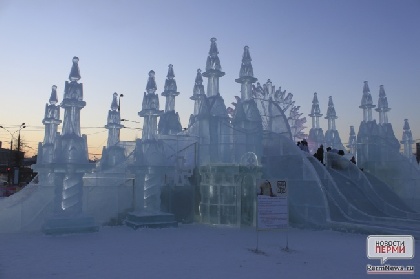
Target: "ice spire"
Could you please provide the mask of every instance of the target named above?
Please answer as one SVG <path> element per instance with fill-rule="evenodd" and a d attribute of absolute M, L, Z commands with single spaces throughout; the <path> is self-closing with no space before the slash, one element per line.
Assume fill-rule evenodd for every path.
<path fill-rule="evenodd" d="M 312 128 L 320 128 L 319 125 L 319 117 L 323 116 L 322 115 L 320 112 L 319 103 L 317 96 L 317 94 L 315 91 L 314 96 L 312 101 L 312 105 L 311 114 L 308 115 L 312 118 Z"/>
<path fill-rule="evenodd" d="M 81 137 L 80 126 L 80 111 L 86 104 L 83 100 L 83 85 L 78 83 L 78 81 L 81 77 L 80 76 L 80 72 L 78 64 L 80 58 L 74 56 L 72 60 L 73 64 L 70 72 L 69 77 L 70 82 L 66 81 L 65 86 L 65 91 L 63 100 L 61 106 L 65 110 L 63 124 L 62 135 L 74 135 Z"/>
<path fill-rule="evenodd" d="M 388 119 L 387 112 L 391 110 L 390 109 L 388 106 L 388 103 L 384 88 L 384 86 L 382 85 L 380 85 L 379 96 L 378 103 L 378 107 L 375 109 L 378 113 L 379 111 L 379 124 L 386 124 L 388 123 Z"/>
<path fill-rule="evenodd" d="M 137 114 L 141 117 L 144 117 L 144 122 L 143 126 L 142 139 L 145 140 L 150 140 L 155 139 L 157 132 L 157 117 L 161 115 L 164 111 L 159 110 L 159 100 L 158 96 L 155 92 L 157 88 L 155 80 L 155 73 L 153 70 L 149 71 L 149 75 L 146 88 L 147 94 L 145 91 L 142 104 L 142 110 Z"/>
<path fill-rule="evenodd" d="M 399 143 L 403 144 L 403 151 L 405 156 L 411 160 L 413 158 L 412 145 L 414 142 L 412 137 L 412 133 L 409 124 L 408 119 L 404 119 L 404 122 L 402 139 Z"/>
<path fill-rule="evenodd" d="M 108 129 L 108 136 L 107 145 L 108 149 L 109 147 L 117 145 L 120 140 L 120 129 L 124 127 L 120 123 L 120 111 L 118 111 L 118 101 L 117 99 L 118 95 L 117 93 L 113 93 L 113 99 L 111 104 L 111 108 L 108 113 L 107 124 L 104 128 Z"/>
<path fill-rule="evenodd" d="M 169 64 L 167 78 L 165 82 L 164 91 L 161 95 L 166 97 L 165 112 L 171 111 L 175 111 L 175 97 L 179 95 L 179 92 L 177 92 L 177 87 L 176 82 L 174 78 L 175 77 L 174 73 L 173 66 L 172 64 Z"/>
<path fill-rule="evenodd" d="M 42 122 L 45 126 L 44 146 L 47 145 L 54 145 L 56 140 L 57 130 L 58 126 L 61 122 L 60 117 L 60 107 L 56 105 L 58 101 L 57 96 L 57 91 L 56 93 L 57 86 L 53 84 L 52 88 L 51 95 L 49 99 L 49 106 L 47 103 L 45 109 L 45 116 Z M 52 162 L 52 157 L 47 155 L 50 158 L 45 158 L 45 161 Z"/>
<path fill-rule="evenodd" d="M 218 51 L 216 42 L 216 38 L 211 38 L 211 44 L 210 48 L 209 55 L 207 58 L 206 65 L 206 70 L 207 71 L 202 74 L 203 76 L 208 78 L 207 91 L 207 95 L 208 97 L 215 96 L 219 94 L 219 78 L 225 75 L 225 73 L 221 71 L 221 67 L 220 62 L 218 55 Z"/>
<path fill-rule="evenodd" d="M 357 147 L 357 140 L 356 135 L 354 130 L 354 126 L 350 126 L 350 130 L 348 143 L 347 147 L 350 149 L 350 153 L 353 153 L 351 154 L 356 155 Z"/>
<path fill-rule="evenodd" d="M 333 96 L 329 96 L 328 107 L 325 119 L 328 119 L 328 130 L 336 130 L 335 119 L 337 119 L 336 113 L 333 102 L 332 97 Z"/>
<path fill-rule="evenodd" d="M 204 86 L 202 85 L 203 81 L 201 70 L 202 69 L 197 69 L 197 74 L 195 80 L 195 84 L 193 90 L 193 96 L 190 97 L 191 100 L 194 100 L 194 112 L 193 116 L 196 116 L 200 114 L 205 114 L 208 112 L 207 101 L 204 89 Z"/>
<path fill-rule="evenodd" d="M 146 86 L 146 90 L 148 94 L 153 94 L 157 90 L 157 86 L 155 80 L 155 73 L 152 69 L 150 72 L 149 70 L 149 76 L 148 81 Z"/>
<path fill-rule="evenodd" d="M 69 75 L 69 80 L 72 81 L 77 81 L 81 79 L 79 66 L 78 65 L 79 58 L 75 56 L 74 55 L 72 62 L 73 60 L 73 64 Z"/>
<path fill-rule="evenodd" d="M 234 80 L 238 83 L 241 83 L 241 100 L 244 101 L 248 100 L 252 98 L 252 83 L 256 82 L 257 80 L 258 79 L 253 76 L 253 68 L 251 62 L 252 60 L 249 51 L 249 47 L 245 45 L 242 58 L 242 62 L 239 75 L 239 78 Z"/>
<path fill-rule="evenodd" d="M 49 99 L 49 103 L 52 105 L 54 105 L 58 103 L 57 93 L 56 91 L 57 87 L 58 86 L 54 85 L 53 84 L 52 89 L 51 95 Z"/>
<path fill-rule="evenodd" d="M 168 72 L 166 82 L 165 80 L 164 92 L 161 93 L 161 95 L 166 97 L 165 113 L 161 115 L 159 120 L 158 129 L 159 134 L 166 134 L 164 135 L 172 134 L 176 134 L 182 131 L 182 127 L 180 122 L 178 113 L 175 110 L 175 97 L 179 95 L 179 92 L 177 92 L 177 87 L 176 82 L 174 78 L 175 77 L 172 63 L 168 67 Z"/>
<path fill-rule="evenodd" d="M 373 105 L 372 98 L 368 84 L 368 81 L 364 81 L 363 94 L 361 102 L 361 105 L 358 107 L 363 109 L 363 122 L 373 121 L 372 120 L 372 108 L 376 107 Z"/>

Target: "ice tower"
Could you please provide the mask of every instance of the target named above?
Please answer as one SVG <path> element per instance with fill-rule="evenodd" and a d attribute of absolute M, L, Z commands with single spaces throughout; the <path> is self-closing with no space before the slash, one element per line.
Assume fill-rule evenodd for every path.
<path fill-rule="evenodd" d="M 311 153 L 315 153 L 315 152 L 319 146 L 324 144 L 324 136 L 322 128 L 320 128 L 319 123 L 319 119 L 322 115 L 320 111 L 318 97 L 317 99 L 317 94 L 315 91 L 314 96 L 312 102 L 312 107 L 311 112 L 309 115 L 312 119 L 312 127 L 309 132 L 308 139 L 308 144 L 309 150 Z"/>
<path fill-rule="evenodd" d="M 57 139 L 54 158 L 51 163 L 38 166 L 37 169 L 48 169 L 54 177 L 55 190 L 54 209 L 54 215 L 45 222 L 43 229 L 46 234 L 55 234 L 93 231 L 98 230 L 92 217 L 87 216 L 83 211 L 83 175 L 93 169 L 94 165 L 88 163 L 87 136 L 80 133 L 80 111 L 87 104 L 83 100 L 83 85 L 77 82 L 81 78 L 78 63 L 78 57 L 73 57 L 73 63 L 69 77 L 70 82 L 66 80 L 64 96 L 61 107 L 65 110 L 62 133 Z"/>
<path fill-rule="evenodd" d="M 355 156 L 357 155 L 357 140 L 354 128 L 354 126 L 350 126 L 349 138 L 347 147 L 348 147 L 351 154 Z"/>
<path fill-rule="evenodd" d="M 164 91 L 161 95 L 166 97 L 165 112 L 160 117 L 158 128 L 159 135 L 160 134 L 166 135 L 171 134 L 176 134 L 182 131 L 182 127 L 180 121 L 179 116 L 177 112 L 175 112 L 175 97 L 181 94 L 177 90 L 177 86 L 176 82 L 174 78 L 175 77 L 172 63 L 168 67 L 168 71 L 167 78 L 165 82 Z"/>
<path fill-rule="evenodd" d="M 229 119 L 224 101 L 219 92 L 219 78 L 226 74 L 220 70 L 222 69 L 218 55 L 218 50 L 216 42 L 216 38 L 211 38 L 211 44 L 209 54 L 206 63 L 206 72 L 202 73 L 202 76 L 207 77 L 207 96 L 209 107 L 209 113 L 208 117 L 209 121 L 209 130 L 208 134 L 210 138 L 209 158 L 211 163 L 218 163 L 222 162 L 226 163 L 232 161 L 231 154 L 231 132 L 232 132 L 229 126 Z"/>
<path fill-rule="evenodd" d="M 412 133 L 409 124 L 408 119 L 404 119 L 404 122 L 402 139 L 399 143 L 403 144 L 403 153 L 410 161 L 414 161 L 415 157 L 414 159 L 412 148 L 412 144 L 414 143 L 414 141 L 412 137 Z"/>
<path fill-rule="evenodd" d="M 118 109 L 118 99 L 117 101 L 118 94 L 113 92 L 113 98 L 111 104 L 111 109 L 108 111 L 107 124 L 105 127 L 108 131 L 108 135 L 107 146 L 103 148 L 101 162 L 101 168 L 106 169 L 115 166 L 125 160 L 124 148 L 118 145 L 120 141 L 120 129 L 125 126 L 121 125 L 120 112 Z"/>
<path fill-rule="evenodd" d="M 336 113 L 333 102 L 332 97 L 333 96 L 329 96 L 328 107 L 325 119 L 329 120 L 328 121 L 328 129 L 325 133 L 325 143 L 326 147 L 330 147 L 334 149 L 341 150 L 345 150 L 340 138 L 339 133 L 336 128 L 335 119 L 337 119 Z"/>
<path fill-rule="evenodd" d="M 49 104 L 50 105 L 46 104 L 45 109 L 45 116 L 42 122 L 45 127 L 45 134 L 43 143 L 39 145 L 39 150 L 42 151 L 38 153 L 37 163 L 52 163 L 54 158 L 54 147 L 56 140 L 58 132 L 57 133 L 58 125 L 62 122 L 60 119 L 60 107 L 56 105 L 58 101 L 56 92 L 57 86 L 53 85 L 51 95 L 49 100 Z"/>
<path fill-rule="evenodd" d="M 239 78 L 234 80 L 241 85 L 241 99 L 237 98 L 237 104 L 236 102 L 232 122 L 234 129 L 235 147 L 234 145 L 235 153 L 235 161 L 239 162 L 242 156 L 247 152 L 252 152 L 256 154 L 259 159 L 262 154 L 262 147 L 261 143 L 262 139 L 262 121 L 255 101 L 252 97 L 252 84 L 257 81 L 253 74 L 253 68 L 251 62 L 252 60 L 249 51 L 249 47 L 245 46 L 242 58 L 242 62 L 239 74 Z"/>
<path fill-rule="evenodd" d="M 142 102 L 142 110 L 137 114 L 144 119 L 142 138 L 136 140 L 135 163 L 131 168 L 135 174 L 134 197 L 134 211 L 128 214 L 125 223 L 133 228 L 144 227 L 160 227 L 177 226 L 173 214 L 161 213 L 161 188 L 164 183 L 165 172 L 167 168 L 164 156 L 163 143 L 157 137 L 157 118 L 163 114 L 163 110 L 159 110 L 159 99 L 156 93 L 157 87 L 155 80 L 155 71 L 150 70 L 148 79 Z"/>

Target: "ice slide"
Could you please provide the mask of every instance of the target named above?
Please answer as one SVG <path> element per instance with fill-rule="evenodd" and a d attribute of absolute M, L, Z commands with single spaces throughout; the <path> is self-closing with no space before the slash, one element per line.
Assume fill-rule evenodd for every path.
<path fill-rule="evenodd" d="M 307 157 L 314 167 L 322 181 L 328 202 L 331 220 L 329 222 L 332 227 L 339 229 L 359 231 L 373 233 L 411 234 L 420 237 L 420 221 L 409 218 L 418 216 L 415 213 L 400 202 L 396 205 L 387 203 L 379 194 L 375 194 L 373 189 L 362 189 L 370 186 L 369 181 L 365 178 L 365 185 L 359 185 L 360 181 L 357 177 L 351 176 L 347 176 L 332 168 L 323 166 L 318 160 L 311 156 Z M 341 163 L 346 163 L 347 159 L 341 157 L 344 161 Z"/>

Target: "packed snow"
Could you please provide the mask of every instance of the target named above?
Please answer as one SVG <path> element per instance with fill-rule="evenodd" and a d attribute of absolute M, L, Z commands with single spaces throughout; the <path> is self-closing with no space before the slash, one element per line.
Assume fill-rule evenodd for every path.
<path fill-rule="evenodd" d="M 367 275 L 366 264 L 380 265 L 380 261 L 368 259 L 366 255 L 366 235 L 331 231 L 307 230 L 292 228 L 287 231 L 258 231 L 258 248 L 257 252 L 257 233 L 255 228 L 236 228 L 218 227 L 199 224 L 186 224 L 177 228 L 161 229 L 142 229 L 134 230 L 128 227 L 102 227 L 99 232 L 58 236 L 47 236 L 40 233 L 2 234 L 0 242 L 0 278 L 14 279 L 29 278 L 35 279 L 66 278 L 195 278 L 330 278 L 377 278 L 379 276 Z M 416 259 L 411 260 L 389 260 L 386 264 L 397 265 L 415 265 Z M 289 251 L 286 250 L 287 238 Z M 419 276 L 414 273 L 410 278 Z M 386 278 L 397 278 L 395 275 Z"/>

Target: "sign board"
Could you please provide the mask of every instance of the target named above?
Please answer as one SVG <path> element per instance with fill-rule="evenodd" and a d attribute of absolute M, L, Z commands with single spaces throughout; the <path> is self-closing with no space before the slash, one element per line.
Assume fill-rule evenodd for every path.
<path fill-rule="evenodd" d="M 289 216 L 288 211 L 287 185 L 286 181 L 274 179 L 266 180 L 260 180 L 258 184 L 259 186 L 257 200 L 257 230 L 284 229 L 288 227 Z"/>

